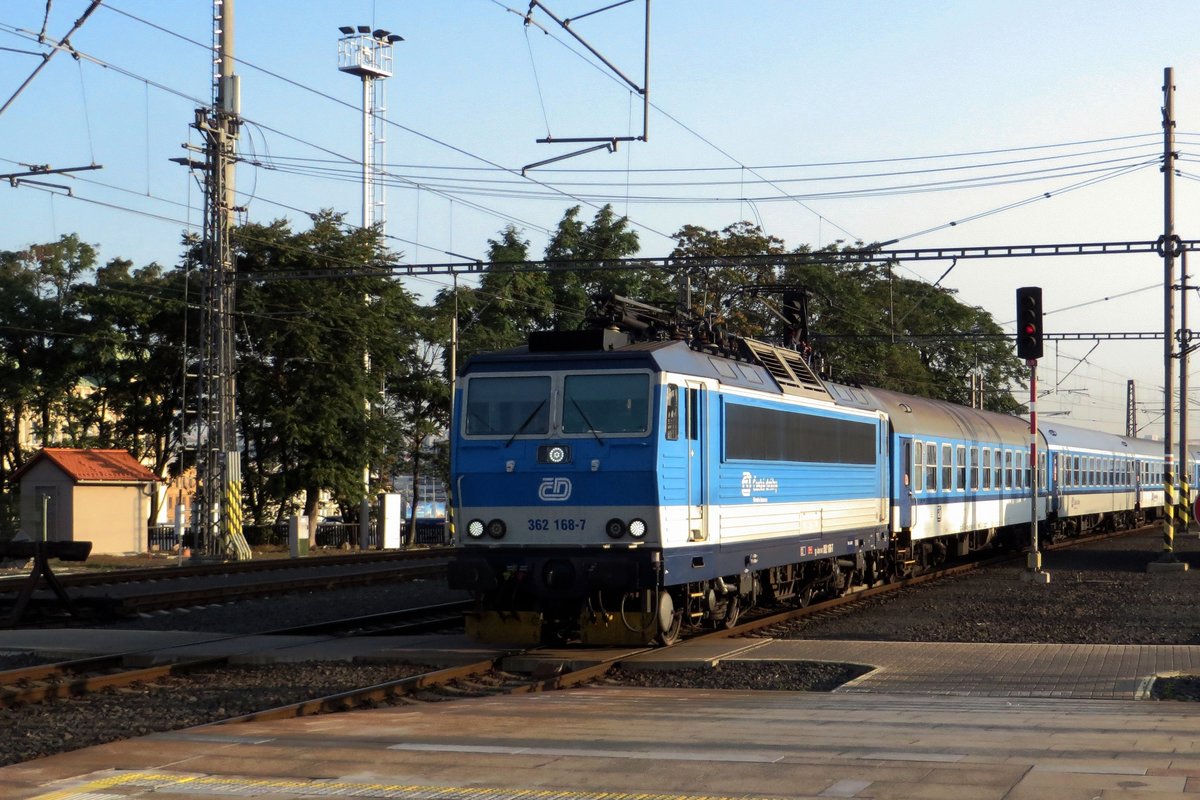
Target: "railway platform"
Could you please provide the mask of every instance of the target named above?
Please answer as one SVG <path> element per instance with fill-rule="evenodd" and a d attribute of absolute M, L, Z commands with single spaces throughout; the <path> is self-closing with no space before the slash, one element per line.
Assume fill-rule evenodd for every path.
<path fill-rule="evenodd" d="M 740 639 L 687 643 L 665 652 L 650 651 L 631 657 L 646 669 L 702 668 L 715 663 L 796 660 L 838 661 L 873 665 L 876 669 L 830 693 L 635 688 L 603 685 L 548 693 L 428 703 L 283 721 L 201 727 L 129 740 L 0 768 L 0 796 L 17 800 L 120 800 L 164 796 L 196 799 L 350 797 L 413 800 L 594 800 L 707 800 L 775 798 L 942 798 L 990 800 L 1193 797 L 1200 793 L 1200 705 L 1145 699 L 1153 675 L 1200 671 L 1200 646 L 1033 645 Z M 387 658 L 446 664 L 487 655 L 462 637 L 431 636 L 401 641 L 386 637 L 369 648 L 347 642 L 279 642 L 275 656 L 257 653 L 257 661 L 318 657 Z M 0 652 L 30 646 L 35 634 L 73 641 L 71 653 L 110 651 L 182 643 L 189 657 L 221 648 L 220 642 L 180 641 L 177 634 L 108 631 L 91 640 L 63 631 L 0 631 Z M 581 666 L 611 653 L 543 653 Z M 508 669 L 529 667 L 510 655 Z"/>

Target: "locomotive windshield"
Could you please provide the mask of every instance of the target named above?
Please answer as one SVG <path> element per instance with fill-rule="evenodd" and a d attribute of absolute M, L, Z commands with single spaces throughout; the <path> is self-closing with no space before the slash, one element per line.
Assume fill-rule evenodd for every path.
<path fill-rule="evenodd" d="M 549 376 L 474 377 L 469 381 L 466 403 L 466 434 L 471 435 L 493 435 L 546 434 L 549 429 L 551 380 Z"/>
<path fill-rule="evenodd" d="M 588 375 L 566 375 L 564 381 L 562 425 L 563 434 L 596 433 L 643 433 L 648 430 L 649 410 L 649 376 L 645 374 L 620 374 L 607 373 Z"/>

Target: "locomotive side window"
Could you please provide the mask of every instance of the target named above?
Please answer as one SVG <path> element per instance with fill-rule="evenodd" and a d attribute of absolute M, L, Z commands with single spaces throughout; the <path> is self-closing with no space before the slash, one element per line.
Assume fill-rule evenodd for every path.
<path fill-rule="evenodd" d="M 562 427 L 564 434 L 629 433 L 643 433 L 648 430 L 649 408 L 649 376 L 645 374 L 601 374 L 565 376 L 563 388 Z"/>
<path fill-rule="evenodd" d="M 823 416 L 803 411 L 787 411 L 733 403 L 725 405 L 726 421 L 724 448 L 726 460 L 805 462 L 871 465 L 876 463 L 876 427 L 873 423 Z"/>
<path fill-rule="evenodd" d="M 549 376 L 472 377 L 468 383 L 465 410 L 466 435 L 489 435 L 546 434 L 549 430 L 551 381 Z"/>
<path fill-rule="evenodd" d="M 698 388 L 687 388 L 687 395 L 686 411 L 687 421 L 687 438 L 692 441 L 697 441 L 699 438 L 699 431 L 700 423 L 699 406 L 700 392 Z"/>
<path fill-rule="evenodd" d="M 668 440 L 679 440 L 679 390 L 677 385 L 668 383 L 667 388 L 666 408 L 665 429 L 665 435 Z"/>

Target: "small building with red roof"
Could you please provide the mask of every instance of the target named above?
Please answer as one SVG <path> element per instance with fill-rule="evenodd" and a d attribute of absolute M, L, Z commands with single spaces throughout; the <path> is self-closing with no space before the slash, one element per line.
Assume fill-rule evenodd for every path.
<path fill-rule="evenodd" d="M 152 498 L 161 479 L 134 458 L 128 451 L 112 449 L 43 448 L 12 474 L 10 481 L 19 484 L 21 517 L 20 538 L 55 541 L 92 541 L 91 554 L 146 553 L 148 524 Z"/>

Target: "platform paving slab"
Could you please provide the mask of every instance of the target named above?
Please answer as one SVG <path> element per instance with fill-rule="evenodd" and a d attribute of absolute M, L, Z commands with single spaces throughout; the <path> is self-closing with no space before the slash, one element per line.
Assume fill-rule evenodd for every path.
<path fill-rule="evenodd" d="M 608 800 L 755 800 L 829 797 L 973 799 L 1159 797 L 1193 797 L 1200 770 L 1200 754 L 1193 752 L 1200 728 L 1200 709 L 1189 703 L 936 695 L 653 689 L 600 685 L 558 692 L 400 706 L 299 719 L 204 727 L 155 735 L 0 768 L 0 796 L 14 800 L 148 800 L 152 797 L 258 798 L 371 797 L 422 800 L 594 800 L 602 791 Z"/>

